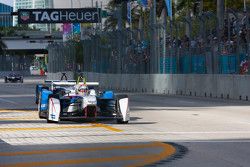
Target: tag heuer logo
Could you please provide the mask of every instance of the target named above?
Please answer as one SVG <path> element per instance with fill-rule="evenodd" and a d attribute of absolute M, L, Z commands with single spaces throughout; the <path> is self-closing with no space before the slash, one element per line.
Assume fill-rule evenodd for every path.
<path fill-rule="evenodd" d="M 24 21 L 25 21 L 29 20 L 30 16 L 30 12 L 22 12 L 20 18 Z"/>

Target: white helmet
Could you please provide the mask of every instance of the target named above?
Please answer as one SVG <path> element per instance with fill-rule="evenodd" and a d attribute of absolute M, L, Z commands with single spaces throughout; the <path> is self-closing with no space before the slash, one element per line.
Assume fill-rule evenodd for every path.
<path fill-rule="evenodd" d="M 76 89 L 76 93 L 79 94 L 83 94 L 84 95 L 88 93 L 88 89 L 87 85 L 83 84 L 81 84 L 77 86 Z"/>

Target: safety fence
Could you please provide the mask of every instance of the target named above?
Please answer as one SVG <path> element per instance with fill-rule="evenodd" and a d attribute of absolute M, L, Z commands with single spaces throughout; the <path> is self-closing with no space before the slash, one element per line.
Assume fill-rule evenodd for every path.
<path fill-rule="evenodd" d="M 122 47 L 118 49 L 116 38 L 110 40 L 115 40 L 107 45 L 101 44 L 103 40 L 101 36 L 95 37 L 92 39 L 81 41 L 82 52 L 76 49 L 76 44 L 71 42 L 67 43 L 61 43 L 53 44 L 48 47 L 49 53 L 48 63 L 49 61 L 48 68 L 49 72 L 72 71 L 84 71 L 102 73 L 120 73 L 140 74 L 145 73 L 150 73 L 150 59 L 152 55 L 150 57 L 150 48 L 145 47 L 145 50 L 139 51 L 132 47 L 123 43 Z M 167 50 L 165 55 L 160 56 L 158 60 L 158 73 L 165 74 L 240 74 L 248 74 L 249 64 L 248 66 L 249 55 L 246 49 L 239 52 L 231 52 L 219 51 L 220 49 L 215 46 L 209 46 L 205 48 L 191 48 L 193 49 L 179 48 L 171 49 Z M 76 61 L 79 51 L 82 58 L 82 60 Z M 119 65 L 118 59 L 122 59 Z M 122 52 L 122 56 L 119 56 L 120 52 Z"/>
<path fill-rule="evenodd" d="M 76 60 L 75 62 L 76 54 L 76 50 L 74 44 L 75 43 L 69 42 L 65 43 L 54 43 L 48 46 L 48 53 L 49 51 L 48 60 L 48 72 L 54 73 L 58 72 L 67 71 L 75 71 L 76 69 Z"/>
<path fill-rule="evenodd" d="M 32 65 L 33 56 L 19 55 L 11 55 L 7 54 L 9 55 L 0 55 L 0 71 L 21 71 L 26 72 L 24 71 L 29 71 L 30 66 Z"/>
<path fill-rule="evenodd" d="M 96 28 L 91 34 L 86 36 L 81 41 L 75 41 L 71 40 L 63 43 L 54 43 L 48 46 L 49 55 L 48 63 L 48 71 L 53 73 L 63 71 L 81 71 L 101 73 L 143 74 L 229 74 L 249 74 L 250 36 L 250 28 L 249 19 L 245 19 L 247 15 L 242 14 L 242 19 L 236 14 L 229 14 L 230 19 L 234 17 L 237 18 L 233 27 L 226 27 L 226 21 L 223 28 L 219 30 L 216 16 L 212 12 L 207 12 L 198 17 L 194 17 L 189 20 L 186 19 L 174 21 L 167 20 L 166 18 L 155 23 L 149 19 L 148 25 L 140 26 L 133 28 L 123 28 L 105 31 Z M 189 26 L 189 34 L 184 32 Z"/>

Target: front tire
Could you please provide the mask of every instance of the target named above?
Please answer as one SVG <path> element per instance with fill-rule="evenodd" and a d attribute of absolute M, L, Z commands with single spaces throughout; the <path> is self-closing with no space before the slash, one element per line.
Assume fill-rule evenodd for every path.
<path fill-rule="evenodd" d="M 123 121 L 123 119 L 117 119 L 116 122 L 117 120 L 117 124 L 128 124 L 129 121 Z"/>
<path fill-rule="evenodd" d="M 47 123 L 57 123 L 57 122 L 49 120 L 48 119 L 47 117 Z"/>
<path fill-rule="evenodd" d="M 39 118 L 42 119 L 46 119 L 46 116 L 43 116 L 41 112 L 41 101 L 40 94 L 39 92 L 39 97 L 37 101 L 38 108 Z"/>

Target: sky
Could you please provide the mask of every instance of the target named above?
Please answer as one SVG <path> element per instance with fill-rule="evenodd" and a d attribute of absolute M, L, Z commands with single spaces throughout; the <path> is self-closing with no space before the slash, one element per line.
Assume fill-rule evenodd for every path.
<path fill-rule="evenodd" d="M 3 3 L 8 5 L 13 6 L 13 0 L 0 0 L 0 3 Z"/>

